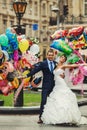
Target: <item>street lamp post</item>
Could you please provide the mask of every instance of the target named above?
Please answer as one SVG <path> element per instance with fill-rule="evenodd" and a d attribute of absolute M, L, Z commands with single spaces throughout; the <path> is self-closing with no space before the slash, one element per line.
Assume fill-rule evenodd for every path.
<path fill-rule="evenodd" d="M 60 0 L 58 0 L 57 3 L 57 7 L 52 7 L 52 11 L 54 11 L 57 15 L 57 29 L 59 29 L 59 26 L 60 22 L 59 24 L 60 18 L 60 13 L 59 4 Z"/>
<path fill-rule="evenodd" d="M 18 20 L 17 30 L 17 34 L 21 34 L 22 32 L 21 23 L 20 25 L 21 19 L 22 18 L 24 14 L 26 9 L 27 3 L 25 0 L 15 0 L 13 3 L 13 7 L 17 18 Z M 21 90 L 16 102 L 15 101 L 14 106 L 18 107 L 23 106 L 23 87 L 22 90 Z M 15 91 L 16 93 L 16 90 Z"/>
<path fill-rule="evenodd" d="M 59 29 L 59 8 L 57 7 L 53 7 L 52 10 L 54 12 L 57 14 L 57 29 Z"/>
<path fill-rule="evenodd" d="M 18 28 L 18 34 L 21 34 L 21 24 L 20 26 L 21 20 L 24 14 L 26 9 L 27 3 L 25 0 L 16 0 L 13 2 L 13 6 L 17 19 L 18 19 L 18 23 L 17 28 L 18 26 L 17 30 Z"/>

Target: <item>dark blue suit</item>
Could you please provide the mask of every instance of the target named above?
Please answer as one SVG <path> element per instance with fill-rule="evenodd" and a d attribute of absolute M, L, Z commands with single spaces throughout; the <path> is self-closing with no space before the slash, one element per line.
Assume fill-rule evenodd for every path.
<path fill-rule="evenodd" d="M 43 72 L 43 76 L 42 91 L 41 101 L 40 112 L 40 117 L 41 117 L 43 110 L 43 108 L 46 103 L 47 97 L 51 92 L 55 84 L 54 83 L 54 76 L 52 72 L 50 71 L 47 60 L 46 60 L 42 62 L 31 71 L 27 76 L 29 76 L 33 75 L 38 72 L 41 71 Z M 54 64 L 54 68 L 56 66 L 56 62 L 54 61 L 53 60 Z"/>

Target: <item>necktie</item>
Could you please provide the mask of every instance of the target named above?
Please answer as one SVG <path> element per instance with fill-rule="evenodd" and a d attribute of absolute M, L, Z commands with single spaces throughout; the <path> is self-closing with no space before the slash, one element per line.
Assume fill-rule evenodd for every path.
<path fill-rule="evenodd" d="M 52 61 L 50 61 L 50 71 L 53 72 L 53 68 Z"/>

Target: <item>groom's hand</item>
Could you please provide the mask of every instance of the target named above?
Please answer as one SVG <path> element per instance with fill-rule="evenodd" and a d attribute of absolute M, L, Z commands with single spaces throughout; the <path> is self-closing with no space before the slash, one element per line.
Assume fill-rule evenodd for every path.
<path fill-rule="evenodd" d="M 59 75 L 62 76 L 60 77 L 65 78 L 65 74 L 64 73 Z"/>

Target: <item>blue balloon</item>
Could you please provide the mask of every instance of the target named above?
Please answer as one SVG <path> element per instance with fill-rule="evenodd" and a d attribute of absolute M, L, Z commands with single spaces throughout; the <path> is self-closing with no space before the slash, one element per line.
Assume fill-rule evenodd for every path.
<path fill-rule="evenodd" d="M 83 32 L 83 35 L 86 41 L 87 41 L 87 36 L 86 32 Z"/>
<path fill-rule="evenodd" d="M 71 47 L 70 49 L 70 47 L 64 40 L 60 39 L 56 40 L 54 40 L 50 46 L 51 47 L 58 50 L 63 52 L 68 55 L 72 53 L 73 51 Z"/>
<path fill-rule="evenodd" d="M 11 28 L 7 28 L 6 31 L 6 35 L 8 38 L 10 46 L 12 46 L 13 50 L 17 50 L 18 48 L 18 44 L 17 35 L 11 31 Z"/>

